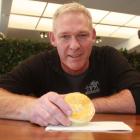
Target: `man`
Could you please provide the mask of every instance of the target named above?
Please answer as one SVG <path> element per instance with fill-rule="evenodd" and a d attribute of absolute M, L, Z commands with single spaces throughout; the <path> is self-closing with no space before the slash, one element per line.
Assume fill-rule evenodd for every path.
<path fill-rule="evenodd" d="M 138 101 L 140 88 L 140 75 L 134 71 L 128 63 L 115 49 L 108 47 L 104 47 L 100 48 L 92 46 L 95 41 L 96 35 L 95 31 L 92 27 L 92 21 L 91 16 L 84 6 L 77 3 L 69 3 L 71 4 L 66 4 L 57 10 L 54 16 L 53 23 L 53 32 L 49 34 L 50 40 L 53 46 L 56 47 L 56 51 L 42 53 L 27 60 L 8 74 L 1 78 L 0 83 L 0 118 L 4 118 L 22 120 L 26 120 L 41 126 L 46 126 L 49 124 L 56 125 L 61 124 L 66 126 L 71 124 L 71 123 L 67 116 L 71 115 L 72 111 L 70 107 L 64 102 L 64 96 L 70 92 L 79 91 L 89 96 L 92 100 L 95 106 L 96 112 L 107 113 L 132 113 L 130 114 L 140 113 L 140 105 Z"/>

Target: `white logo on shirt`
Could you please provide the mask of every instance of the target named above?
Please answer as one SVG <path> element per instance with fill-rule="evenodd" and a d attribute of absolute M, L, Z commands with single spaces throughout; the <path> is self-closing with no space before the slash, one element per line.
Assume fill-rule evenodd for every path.
<path fill-rule="evenodd" d="M 99 86 L 99 82 L 98 81 L 94 81 L 94 80 L 88 85 L 87 85 L 85 89 L 86 89 L 86 93 L 87 95 L 99 92 L 100 90 Z"/>

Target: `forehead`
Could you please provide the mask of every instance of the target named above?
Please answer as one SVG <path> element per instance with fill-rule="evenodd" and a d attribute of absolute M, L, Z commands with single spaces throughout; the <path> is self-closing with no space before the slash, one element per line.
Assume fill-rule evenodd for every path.
<path fill-rule="evenodd" d="M 66 31 L 65 30 L 71 31 L 78 30 L 88 30 L 90 29 L 89 24 L 89 20 L 87 16 L 85 14 L 77 12 L 69 12 L 65 13 L 57 17 L 56 21 L 55 19 L 54 29 L 57 31 L 61 31 L 59 30 L 64 31 L 62 30 Z"/>

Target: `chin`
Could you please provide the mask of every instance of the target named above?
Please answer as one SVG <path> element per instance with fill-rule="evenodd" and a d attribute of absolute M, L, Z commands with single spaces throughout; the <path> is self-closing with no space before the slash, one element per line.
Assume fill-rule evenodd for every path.
<path fill-rule="evenodd" d="M 69 73 L 74 74 L 78 74 L 83 73 L 86 69 L 87 66 L 83 63 L 74 63 L 70 62 L 72 63 L 68 62 L 70 63 L 63 63 L 62 67 L 65 68 L 63 69 Z"/>
<path fill-rule="evenodd" d="M 83 64 L 81 67 L 78 63 L 77 65 L 71 66 L 69 68 L 74 71 L 83 71 L 84 67 Z"/>

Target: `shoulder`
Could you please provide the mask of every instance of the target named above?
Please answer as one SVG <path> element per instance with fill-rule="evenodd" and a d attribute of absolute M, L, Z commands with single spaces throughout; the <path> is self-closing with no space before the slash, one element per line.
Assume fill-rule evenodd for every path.
<path fill-rule="evenodd" d="M 42 72 L 44 70 L 48 69 L 54 65 L 50 64 L 53 60 L 54 62 L 56 61 L 51 59 L 53 58 L 53 59 L 55 58 L 56 59 L 55 55 L 58 55 L 53 51 L 54 52 L 49 51 L 45 50 L 47 51 L 41 52 L 39 53 L 31 56 L 21 62 L 16 66 L 13 68 L 11 72 L 16 71 L 16 72 L 21 71 L 19 72 L 24 71 L 30 71 L 31 73 L 34 72 L 38 72 L 38 71 Z"/>
<path fill-rule="evenodd" d="M 30 56 L 30 57 L 23 61 L 23 64 L 28 65 L 35 65 L 33 64 L 37 65 L 35 64 L 40 65 L 45 64 L 45 65 L 49 63 L 51 61 L 53 60 L 51 59 L 57 59 L 57 52 L 55 50 L 47 51 L 48 50 L 45 51 L 35 55 Z"/>
<path fill-rule="evenodd" d="M 95 53 L 102 54 L 108 54 L 112 52 L 120 52 L 118 50 L 114 48 L 109 46 L 105 46 L 101 47 L 94 46 L 93 49 L 94 52 L 95 50 Z"/>
<path fill-rule="evenodd" d="M 118 66 L 121 67 L 119 66 L 126 67 L 130 67 L 130 65 L 128 61 L 121 53 L 121 52 L 112 47 L 106 46 L 102 47 L 93 47 L 93 49 L 92 54 L 94 54 L 90 56 L 92 56 L 91 59 L 91 63 L 98 65 L 104 65 L 104 66 L 113 68 L 114 66 L 114 68 Z"/>
<path fill-rule="evenodd" d="M 117 55 L 120 55 L 120 52 L 114 48 L 109 46 L 105 46 L 101 47 L 93 46 L 92 55 L 94 58 L 95 59 L 102 59 L 110 57 Z"/>
<path fill-rule="evenodd" d="M 93 49 L 93 55 L 94 57 L 103 59 L 104 58 L 109 58 L 113 57 L 114 58 L 115 57 L 119 57 L 124 58 L 124 57 L 119 50 L 118 50 L 114 48 L 109 46 L 105 46 L 101 47 L 94 46 Z"/>

